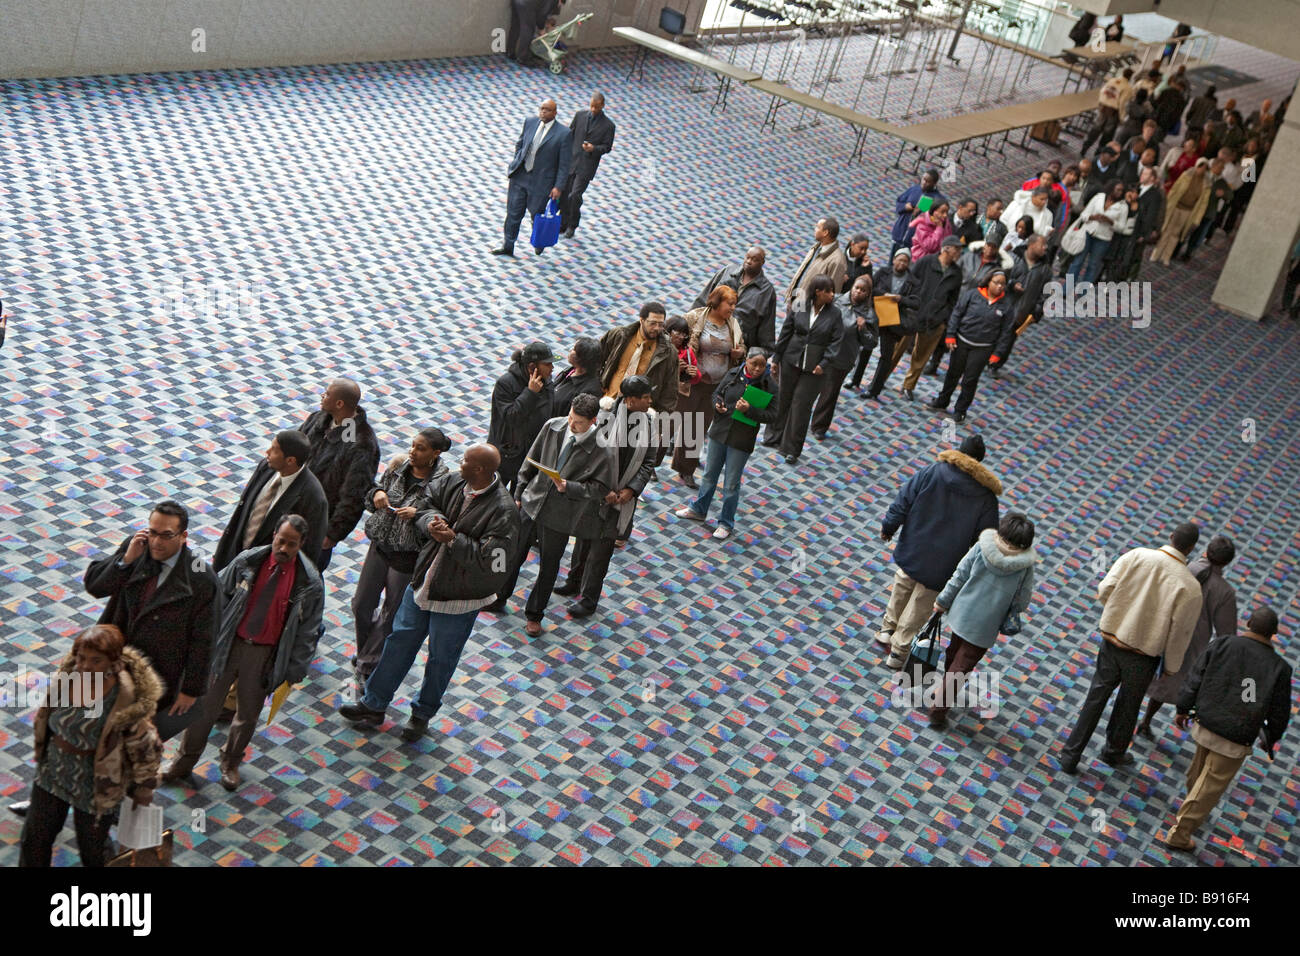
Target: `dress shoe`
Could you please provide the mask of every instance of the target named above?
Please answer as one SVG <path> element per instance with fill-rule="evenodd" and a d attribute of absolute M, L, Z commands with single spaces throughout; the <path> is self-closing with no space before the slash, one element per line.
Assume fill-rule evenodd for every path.
<path fill-rule="evenodd" d="M 785 464 L 794 466 L 793 465 L 797 464 L 799 457 L 798 455 L 788 455 L 784 457 Z"/>
<path fill-rule="evenodd" d="M 681 482 L 687 487 L 691 489 L 698 489 L 699 485 L 693 475 L 681 475 Z"/>
<path fill-rule="evenodd" d="M 940 715 L 932 715 L 929 720 L 929 728 L 941 730 L 947 728 L 947 720 L 946 715 Z"/>
<path fill-rule="evenodd" d="M 966 412 L 956 412 L 953 416 L 953 421 L 959 424 L 964 422 L 966 419 Z"/>
<path fill-rule="evenodd" d="M 581 582 L 570 579 L 565 580 L 561 585 L 557 586 L 553 589 L 553 593 L 562 596 L 571 596 L 577 594 L 581 588 Z"/>
<path fill-rule="evenodd" d="M 823 430 L 814 430 L 812 433 L 814 438 L 820 441 L 824 441 L 827 436 L 827 431 Z"/>
<path fill-rule="evenodd" d="M 992 370 L 991 375 L 994 380 L 1002 380 L 1002 371 L 1001 367 L 996 367 Z"/>
<path fill-rule="evenodd" d="M 760 442 L 764 447 L 774 448 L 778 447 L 780 443 L 778 439 L 773 439 L 771 440 L 765 439 Z"/>
<path fill-rule="evenodd" d="M 545 252 L 545 247 L 534 246 L 534 250 L 537 255 L 541 255 Z"/>
<path fill-rule="evenodd" d="M 1191 853 L 1196 851 L 1196 843 L 1189 839 L 1185 841 L 1178 841 L 1173 838 L 1173 833 L 1171 830 L 1167 835 L 1164 841 L 1165 846 L 1174 851 Z"/>
<path fill-rule="evenodd" d="M 506 610 L 506 601 L 500 600 L 485 606 L 482 610 L 495 614 L 503 614 Z"/>
<path fill-rule="evenodd" d="M 1117 768 L 1125 767 L 1134 764 L 1135 760 L 1131 753 L 1126 751 L 1113 758 L 1109 758 L 1103 754 L 1102 759 L 1103 762 L 1112 767 Z"/>
<path fill-rule="evenodd" d="M 913 401 L 914 397 L 913 390 L 904 388 L 900 388 L 900 393 L 906 401 Z"/>
<path fill-rule="evenodd" d="M 514 257 L 513 249 L 503 247 L 491 250 L 491 254 L 497 256 Z"/>
<path fill-rule="evenodd" d="M 560 237 L 566 239 L 573 239 L 575 234 L 573 229 L 567 229 L 561 232 Z"/>
<path fill-rule="evenodd" d="M 428 719 L 420 718 L 412 715 L 402 730 L 400 734 L 401 739 L 407 742 L 413 742 L 417 741 L 426 735 L 429 723 Z"/>
<path fill-rule="evenodd" d="M 541 635 L 543 629 L 540 621 L 527 620 L 525 624 L 525 631 L 529 636 L 536 637 Z"/>
<path fill-rule="evenodd" d="M 936 400 L 932 400 L 932 401 L 925 403 L 925 408 L 938 413 L 947 412 L 947 406 L 941 404 Z"/>
<path fill-rule="evenodd" d="M 196 762 L 182 757 L 177 757 L 170 766 L 162 775 L 161 779 L 164 784 L 171 784 L 181 782 L 187 782 L 191 779 L 194 766 Z"/>
<path fill-rule="evenodd" d="M 588 603 L 584 600 L 581 600 L 569 603 L 565 609 L 571 618 L 584 618 L 593 614 L 597 607 Z"/>
<path fill-rule="evenodd" d="M 1135 734 L 1144 738 L 1149 741 L 1154 741 L 1155 738 L 1151 728 L 1148 724 L 1142 723 L 1136 729 Z"/>
<path fill-rule="evenodd" d="M 859 398 L 868 401 L 875 403 L 880 403 L 880 393 L 864 392 L 859 394 Z"/>
<path fill-rule="evenodd" d="M 1065 773 L 1071 775 L 1076 775 L 1078 772 L 1078 761 L 1061 759 L 1060 762 L 1060 770 Z"/>
<path fill-rule="evenodd" d="M 338 713 L 345 719 L 356 723 L 374 727 L 380 726 L 383 722 L 386 715 L 384 711 L 374 711 L 359 701 L 358 702 L 340 707 Z"/>
<path fill-rule="evenodd" d="M 19 817 L 26 817 L 30 806 L 30 801 L 21 801 L 9 805 L 9 811 Z"/>
<path fill-rule="evenodd" d="M 234 766 L 220 767 L 220 782 L 223 788 L 230 792 L 235 791 L 239 786 L 241 781 L 238 767 Z"/>
<path fill-rule="evenodd" d="M 929 364 L 924 368 L 923 373 L 928 376 L 937 376 L 938 372 L 938 366 L 935 364 Z"/>

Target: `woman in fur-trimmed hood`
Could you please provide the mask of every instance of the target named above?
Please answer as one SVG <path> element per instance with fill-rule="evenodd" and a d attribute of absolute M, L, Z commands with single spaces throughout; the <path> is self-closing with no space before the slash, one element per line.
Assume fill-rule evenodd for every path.
<path fill-rule="evenodd" d="M 49 867 L 54 843 L 71 807 L 83 866 L 104 866 L 108 833 L 116 810 L 129 795 L 137 806 L 151 804 L 163 747 L 151 720 L 165 688 L 143 654 L 126 645 L 120 629 L 109 625 L 94 625 L 80 633 L 58 671 L 69 682 L 54 686 L 33 721 L 37 775 L 22 835 L 19 866 Z"/>
<path fill-rule="evenodd" d="M 948 709 L 956 702 L 948 697 L 949 687 L 953 696 L 964 682 L 965 676 L 996 642 L 999 632 L 1016 633 L 1019 629 L 1019 616 L 1027 607 L 1033 592 L 1036 555 L 1033 547 L 1034 525 L 1024 514 L 1012 512 L 1002 518 L 996 531 L 987 528 L 963 558 L 935 602 L 933 610 L 946 614 L 952 634 L 945 656 L 945 698 L 930 710 L 931 727 L 945 726 Z"/>

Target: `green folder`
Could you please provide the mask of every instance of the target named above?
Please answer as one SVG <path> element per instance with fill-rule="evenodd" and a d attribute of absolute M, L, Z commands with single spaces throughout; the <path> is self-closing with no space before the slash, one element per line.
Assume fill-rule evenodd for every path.
<path fill-rule="evenodd" d="M 918 200 L 916 208 L 918 212 L 924 213 L 929 211 L 932 207 L 933 203 L 933 197 L 925 195 Z"/>
<path fill-rule="evenodd" d="M 761 409 L 766 408 L 774 398 L 773 394 L 749 384 L 742 397 L 750 406 Z M 759 423 L 734 410 L 732 416 L 733 420 L 756 427 Z"/>

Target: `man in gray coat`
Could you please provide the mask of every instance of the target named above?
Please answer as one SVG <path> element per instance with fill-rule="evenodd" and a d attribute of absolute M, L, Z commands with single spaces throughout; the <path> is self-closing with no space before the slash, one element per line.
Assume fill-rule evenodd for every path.
<path fill-rule="evenodd" d="M 219 630 L 213 643 L 210 672 L 215 678 L 203 698 L 201 715 L 184 731 L 181 753 L 162 777 L 164 782 L 173 783 L 188 779 L 206 747 L 207 739 L 231 686 L 239 682 L 236 714 L 220 756 L 220 777 L 223 788 L 233 792 L 240 784 L 239 766 L 254 732 L 266 697 L 283 684 L 293 685 L 303 681 L 316 650 L 323 607 L 323 587 L 320 575 L 302 547 L 311 532 L 305 520 L 296 514 L 282 517 L 270 544 L 243 551 L 218 576 L 224 602 Z"/>
<path fill-rule="evenodd" d="M 588 541 L 599 537 L 601 529 L 600 505 L 616 483 L 617 451 L 599 442 L 595 422 L 599 414 L 599 400 L 585 393 L 575 396 L 568 416 L 553 418 L 542 427 L 521 468 L 515 497 L 520 510 L 520 545 L 505 588 L 499 593 L 499 603 L 508 600 L 536 535 L 539 552 L 538 576 L 527 602 L 525 631 L 531 636 L 541 635 L 542 621 L 570 535 Z"/>

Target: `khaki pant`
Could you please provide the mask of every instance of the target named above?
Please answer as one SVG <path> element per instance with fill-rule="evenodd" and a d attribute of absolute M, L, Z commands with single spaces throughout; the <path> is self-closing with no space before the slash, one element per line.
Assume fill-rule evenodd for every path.
<path fill-rule="evenodd" d="M 192 769 L 201 757 L 226 696 L 235 685 L 237 678 L 243 679 L 238 685 L 236 714 L 219 759 L 222 768 L 239 766 L 256 728 L 266 697 L 263 687 L 263 677 L 272 664 L 277 645 L 253 645 L 234 637 L 225 667 L 210 686 L 208 693 L 195 704 L 203 708 L 198 718 L 185 731 L 178 760 L 185 770 Z"/>
<path fill-rule="evenodd" d="M 1191 841 L 1191 837 L 1206 819 L 1223 794 L 1232 783 L 1246 758 L 1231 758 L 1199 745 L 1187 776 L 1188 793 L 1178 812 L 1175 825 L 1170 831 L 1167 838 L 1168 842 L 1185 845 Z"/>
<path fill-rule="evenodd" d="M 912 641 L 931 616 L 939 590 L 928 588 L 913 579 L 899 568 L 895 573 L 893 589 L 884 617 L 882 632 L 891 635 L 891 651 L 894 656 L 904 658 L 908 655 Z"/>
<path fill-rule="evenodd" d="M 900 361 L 910 343 L 913 347 L 910 367 L 901 388 L 910 391 L 914 389 L 927 363 L 937 346 L 945 338 L 946 326 L 942 326 L 931 331 L 908 336 L 899 342 L 895 350 L 893 361 L 895 367 Z"/>

